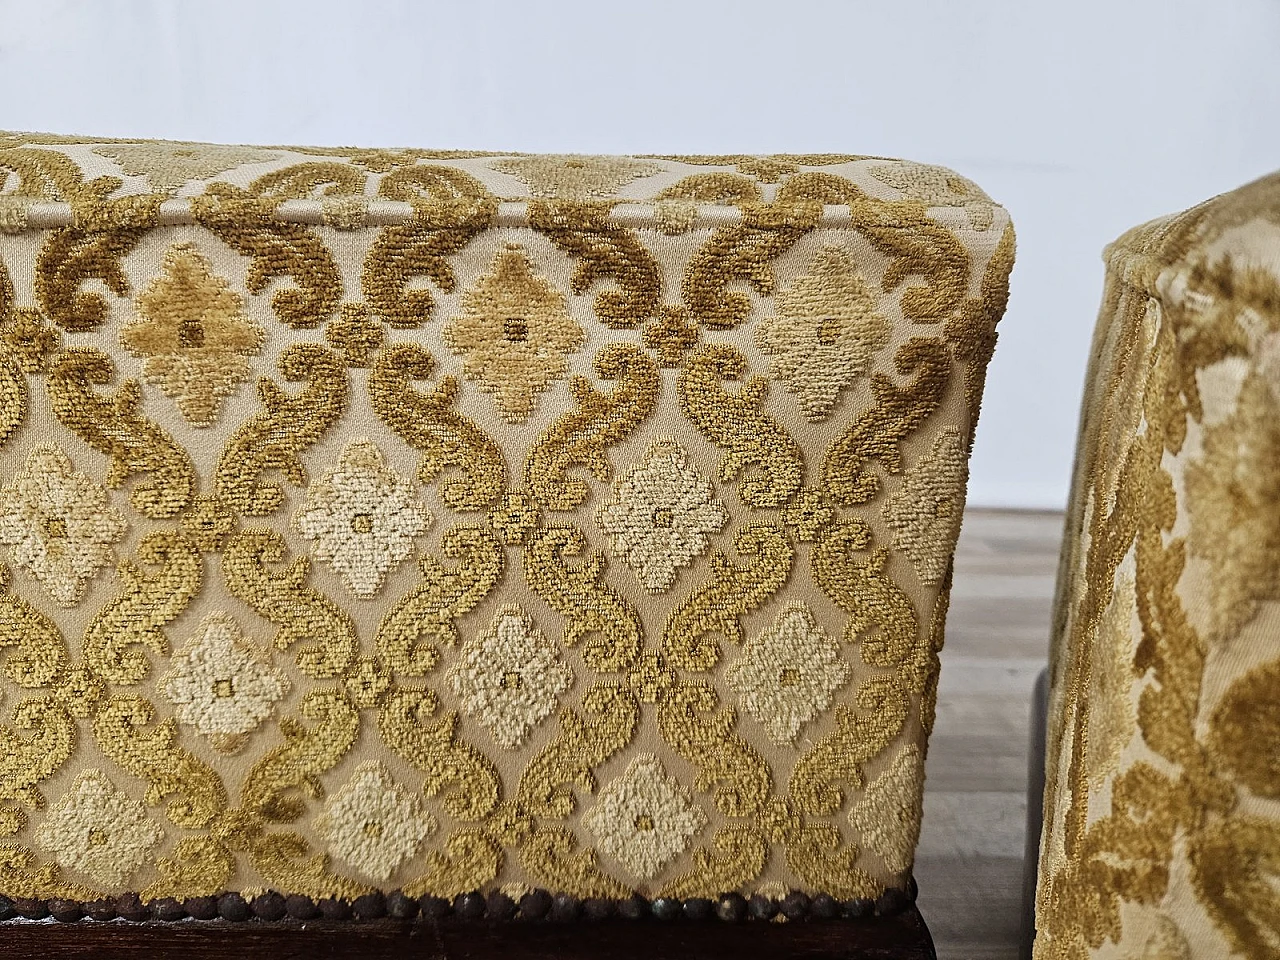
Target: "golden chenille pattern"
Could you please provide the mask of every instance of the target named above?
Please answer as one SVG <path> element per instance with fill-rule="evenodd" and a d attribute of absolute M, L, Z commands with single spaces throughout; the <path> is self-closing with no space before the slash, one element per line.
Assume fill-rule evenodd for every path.
<path fill-rule="evenodd" d="M 1038 960 L 1138 957 L 1275 960 L 1280 953 L 1280 510 L 1280 175 L 1272 175 L 1185 212 L 1131 230 L 1108 249 L 1106 292 L 1095 334 L 1055 616 L 1045 813 L 1036 915 Z"/>
<path fill-rule="evenodd" d="M 412 896 L 540 887 L 578 897 L 699 896 L 793 889 L 864 898 L 907 883 L 919 827 L 920 786 L 968 454 L 1014 253 L 1009 217 L 969 182 L 936 168 L 861 156 L 591 157 L 100 141 L 3 133 L 0 155 L 0 894 L 85 899 L 127 891 L 176 898 L 269 888 L 318 898 L 399 889 Z"/>

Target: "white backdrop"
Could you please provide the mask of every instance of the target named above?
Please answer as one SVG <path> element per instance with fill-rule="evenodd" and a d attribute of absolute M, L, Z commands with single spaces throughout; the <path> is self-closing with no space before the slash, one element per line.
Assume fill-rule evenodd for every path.
<path fill-rule="evenodd" d="M 1100 247 L 1128 226 L 1197 201 L 1280 167 L 1280 3 L 1275 0 L 733 0 L 610 3 L 606 0 L 452 0 L 446 3 L 391 0 L 0 0 L 0 128 L 235 142 L 395 145 L 594 152 L 851 152 L 902 156 L 950 165 L 979 182 L 1012 213 L 1020 238 L 1012 298 L 993 365 L 973 464 L 971 503 L 1056 508 L 1065 500 L 1086 351 L 1100 293 Z"/>

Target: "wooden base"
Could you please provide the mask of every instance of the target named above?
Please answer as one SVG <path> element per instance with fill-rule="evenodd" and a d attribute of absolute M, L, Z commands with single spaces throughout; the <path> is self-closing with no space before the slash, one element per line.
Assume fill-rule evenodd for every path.
<path fill-rule="evenodd" d="M 193 921 L 133 923 L 121 921 L 102 922 L 11 921 L 0 923 L 0 955 L 8 960 L 45 960 L 49 957 L 112 960 L 116 958 L 206 960 L 320 960 L 342 957 L 363 960 L 406 960 L 417 957 L 447 960 L 751 960 L 770 958 L 790 960 L 937 960 L 928 930 L 914 904 L 895 916 L 853 920 L 783 922 L 643 921 L 469 923 L 453 919 L 438 922 L 383 920 L 364 922 L 259 922 Z"/>

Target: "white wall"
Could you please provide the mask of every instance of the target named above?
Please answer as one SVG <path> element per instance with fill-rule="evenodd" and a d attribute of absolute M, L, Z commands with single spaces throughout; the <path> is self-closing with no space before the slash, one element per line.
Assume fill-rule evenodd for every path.
<path fill-rule="evenodd" d="M 771 0 L 653 2 L 592 0 L 410 2 L 406 0 L 170 0 L 0 0 L 0 128 L 238 142 L 348 143 L 597 152 L 839 151 L 903 156 L 951 165 L 977 180 L 1011 210 L 1020 236 L 1014 291 L 993 367 L 973 466 L 971 501 L 983 505 L 1060 506 L 1065 500 L 1085 355 L 1100 292 L 1100 247 L 1129 225 L 1184 206 L 1280 167 L 1280 6 L 1275 0 Z"/>

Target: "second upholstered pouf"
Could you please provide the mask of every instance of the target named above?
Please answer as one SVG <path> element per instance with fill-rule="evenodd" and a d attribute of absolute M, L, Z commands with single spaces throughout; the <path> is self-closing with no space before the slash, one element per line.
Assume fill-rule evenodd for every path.
<path fill-rule="evenodd" d="M 595 157 L 141 143 L 10 134 L 0 138 L 0 544 L 4 551 L 0 893 L 29 911 L 186 916 L 430 909 L 503 917 L 644 910 L 768 918 L 891 912 L 908 899 L 952 560 L 980 397 L 1014 254 L 1008 216 L 972 183 L 942 168 L 857 156 Z"/>
<path fill-rule="evenodd" d="M 1207 960 L 1280 957 L 1280 499 L 1280 174 L 1274 174 L 1180 213 L 1133 228 L 1107 249 L 1107 288 L 1097 323 L 1060 574 L 1052 655 L 1044 824 L 1036 915 L 1038 960 L 1070 960 L 1122 956 Z"/>

